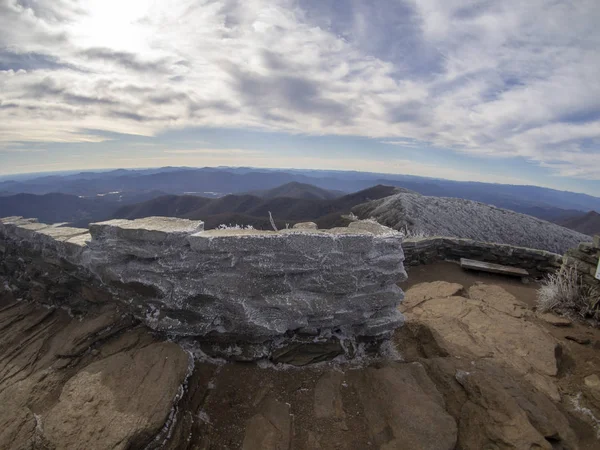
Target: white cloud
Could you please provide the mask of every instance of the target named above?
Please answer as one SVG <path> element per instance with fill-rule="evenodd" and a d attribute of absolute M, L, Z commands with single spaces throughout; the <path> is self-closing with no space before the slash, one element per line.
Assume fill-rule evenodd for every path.
<path fill-rule="evenodd" d="M 0 0 L 0 141 L 95 142 L 105 140 L 105 131 L 150 136 L 163 131 L 193 126 L 254 128 L 294 133 L 372 136 L 388 144 L 409 147 L 424 142 L 441 148 L 483 156 L 520 156 L 566 176 L 600 180 L 599 148 L 600 138 L 600 37 L 598 0 L 508 0 L 503 2 L 442 0 L 352 2 L 336 7 L 334 3 L 314 0 L 134 1 L 98 0 L 82 2 L 71 0 L 42 0 L 35 2 Z"/>
<path fill-rule="evenodd" d="M 200 149 L 175 149 L 163 150 L 164 153 L 175 154 L 188 154 L 221 155 L 231 155 L 236 156 L 240 155 L 247 156 L 251 156 L 264 155 L 264 152 L 260 151 L 251 150 L 245 149 L 225 149 L 221 148 L 219 149 L 204 148 Z"/>
<path fill-rule="evenodd" d="M 0 153 L 4 152 L 9 153 L 34 153 L 47 152 L 47 150 L 45 149 L 29 148 L 4 148 L 0 147 Z"/>
<path fill-rule="evenodd" d="M 380 143 L 387 145 L 392 145 L 405 147 L 418 148 L 420 147 L 420 143 L 410 139 L 399 138 L 399 139 L 392 140 L 388 140 L 380 141 Z"/>

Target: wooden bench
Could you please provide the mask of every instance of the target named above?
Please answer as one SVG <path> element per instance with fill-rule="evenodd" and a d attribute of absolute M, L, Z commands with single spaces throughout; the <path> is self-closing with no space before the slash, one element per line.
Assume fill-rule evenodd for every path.
<path fill-rule="evenodd" d="M 507 275 L 513 276 L 524 277 L 529 277 L 529 272 L 524 269 L 507 266 L 496 264 L 473 260 L 462 258 L 460 260 L 460 264 L 462 268 L 466 269 L 482 271 Z"/>

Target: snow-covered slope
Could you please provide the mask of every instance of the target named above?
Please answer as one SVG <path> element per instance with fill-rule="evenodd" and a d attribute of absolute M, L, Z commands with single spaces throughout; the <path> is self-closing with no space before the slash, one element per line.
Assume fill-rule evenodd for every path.
<path fill-rule="evenodd" d="M 353 212 L 361 218 L 374 218 L 380 223 L 398 230 L 408 231 L 417 234 L 458 237 L 527 247 L 561 253 L 583 241 L 592 240 L 588 236 L 533 217 L 474 201 L 454 198 L 424 196 L 417 194 L 401 193 L 392 196 L 362 204 L 353 208 Z"/>

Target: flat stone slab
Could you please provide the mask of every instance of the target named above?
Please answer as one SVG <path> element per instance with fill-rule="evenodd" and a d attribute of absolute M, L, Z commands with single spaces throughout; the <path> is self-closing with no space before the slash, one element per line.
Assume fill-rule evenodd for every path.
<path fill-rule="evenodd" d="M 365 232 L 365 231 L 373 234 L 378 235 L 390 234 L 391 229 L 376 222 L 367 220 L 362 221 L 352 222 L 348 225 L 348 230 L 353 230 Z"/>
<path fill-rule="evenodd" d="M 151 242 L 161 242 L 169 238 L 175 238 L 190 235 L 204 230 L 204 221 L 164 217 L 148 217 L 134 220 L 118 219 L 90 224 L 90 232 L 93 238 L 102 237 L 112 237 L 131 240 Z"/>
<path fill-rule="evenodd" d="M 0 220 L 0 224 L 5 225 L 23 225 L 31 223 L 37 223 L 37 219 L 29 218 L 24 218 L 21 216 L 12 216 L 8 217 L 2 218 Z"/>
<path fill-rule="evenodd" d="M 569 319 L 550 313 L 544 313 L 538 315 L 539 318 L 548 323 L 554 326 L 559 327 L 569 327 L 573 324 Z"/>
<path fill-rule="evenodd" d="M 39 233 L 48 236 L 57 241 L 66 241 L 74 237 L 87 234 L 89 235 L 88 229 L 81 228 L 67 227 L 57 227 L 51 226 L 39 230 Z"/>
<path fill-rule="evenodd" d="M 529 276 L 529 272 L 527 270 L 519 268 L 507 266 L 479 261 L 469 259 L 461 258 L 460 261 L 461 267 L 465 269 L 475 270 L 493 273 L 503 274 L 513 276 L 525 277 Z"/>
<path fill-rule="evenodd" d="M 297 223 L 292 227 L 295 229 L 310 229 L 314 230 L 318 229 L 318 227 L 316 223 L 312 222 L 300 222 L 302 223 Z"/>

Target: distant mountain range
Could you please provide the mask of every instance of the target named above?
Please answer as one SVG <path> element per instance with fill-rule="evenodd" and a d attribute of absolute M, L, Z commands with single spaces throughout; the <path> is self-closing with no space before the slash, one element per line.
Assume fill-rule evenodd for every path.
<path fill-rule="evenodd" d="M 222 224 L 250 224 L 263 228 L 269 228 L 268 211 L 272 212 L 279 226 L 305 220 L 315 220 L 323 227 L 345 223 L 340 217 L 359 204 L 386 197 L 396 192 L 417 193 L 432 197 L 462 198 L 487 204 L 554 222 L 587 234 L 598 233 L 597 214 L 591 211 L 600 211 L 600 198 L 587 195 L 531 186 L 520 186 L 453 181 L 411 176 L 356 172 L 296 170 L 276 170 L 245 168 L 196 168 L 167 167 L 156 169 L 132 170 L 119 169 L 114 171 L 55 174 L 43 176 L 26 175 L 0 182 L 0 216 L 19 215 L 34 217 L 47 222 L 67 222 L 81 227 L 91 222 L 117 217 L 141 217 L 149 215 L 163 215 L 203 219 L 208 227 Z"/>
<path fill-rule="evenodd" d="M 169 195 L 156 191 L 147 194 L 129 195 L 125 199 L 119 194 L 109 194 L 91 197 L 81 197 L 73 195 L 58 193 L 40 195 L 24 194 L 0 197 L 0 217 L 16 215 L 27 217 L 37 217 L 40 221 L 49 223 L 66 222 L 75 226 L 87 226 L 89 223 L 117 218 L 132 219 L 151 216 L 163 216 L 204 220 L 206 228 L 214 228 L 222 224 L 229 225 L 251 225 L 257 228 L 270 229 L 269 212 L 272 213 L 278 227 L 284 227 L 302 221 L 316 221 L 322 229 L 349 223 L 340 216 L 349 213 L 352 207 L 364 202 L 385 197 L 404 190 L 391 186 L 376 186 L 351 194 L 339 196 L 335 193 L 308 185 L 290 183 L 271 190 L 259 191 L 260 196 L 248 194 L 231 194 L 216 198 L 211 198 L 195 195 Z"/>
<path fill-rule="evenodd" d="M 245 194 L 239 195 L 228 195 L 217 199 L 189 196 L 163 196 L 138 204 L 123 206 L 114 213 L 112 218 L 132 219 L 151 216 L 165 216 L 204 220 L 206 228 L 214 228 L 221 224 L 230 225 L 251 225 L 258 228 L 270 228 L 269 211 L 273 216 L 278 227 L 282 227 L 303 221 L 314 221 L 322 228 L 345 225 L 349 222 L 340 216 L 350 213 L 352 207 L 364 202 L 389 196 L 402 190 L 391 186 L 377 186 L 355 193 L 335 198 L 332 193 L 318 191 L 312 186 L 304 187 L 294 183 L 292 186 L 286 185 L 267 191 L 263 191 L 261 196 Z M 318 194 L 329 199 L 314 198 Z M 286 195 L 291 192 L 295 198 Z"/>
<path fill-rule="evenodd" d="M 101 220 L 105 220 L 113 215 L 116 209 L 125 204 L 142 202 L 162 194 L 155 191 L 144 193 L 132 193 L 123 195 L 117 194 L 109 194 L 87 198 L 61 193 L 52 193 L 41 195 L 29 194 L 25 193 L 7 196 L 0 196 L 0 217 L 14 216 L 32 217 L 46 223 L 53 223 L 66 222 L 76 226 L 86 227 L 89 223 Z"/>
<path fill-rule="evenodd" d="M 452 181 L 448 180 L 402 175 L 356 172 L 296 170 L 276 170 L 245 168 L 194 168 L 167 167 L 159 169 L 127 170 L 123 169 L 103 172 L 87 172 L 24 178 L 0 182 L 0 195 L 11 195 L 19 193 L 46 194 L 55 192 L 87 197 L 93 197 L 111 192 L 117 192 L 121 195 L 144 194 L 154 191 L 177 195 L 191 194 L 214 197 L 230 194 L 253 193 L 263 197 L 261 191 L 269 190 L 293 182 L 307 184 L 336 194 L 356 192 L 379 184 L 401 187 L 426 195 L 462 198 L 481 202 L 546 219 L 553 220 L 580 212 L 600 211 L 600 198 L 582 194 L 554 190 L 540 187 Z M 290 187 L 287 196 L 298 198 Z M 303 195 L 312 195 L 302 189 Z M 317 198 L 321 198 L 322 193 L 316 193 Z"/>

